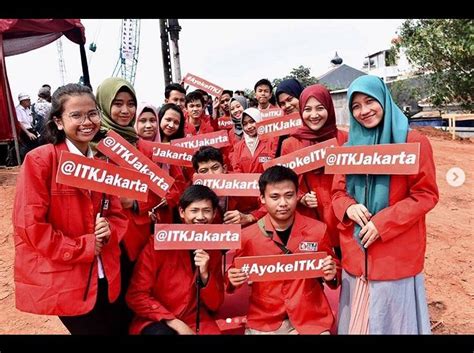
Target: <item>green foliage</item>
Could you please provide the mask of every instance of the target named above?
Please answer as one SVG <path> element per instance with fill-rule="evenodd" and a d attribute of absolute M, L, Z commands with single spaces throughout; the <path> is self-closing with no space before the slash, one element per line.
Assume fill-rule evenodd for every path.
<path fill-rule="evenodd" d="M 290 74 L 282 78 L 277 78 L 272 81 L 272 86 L 277 87 L 280 82 L 287 79 L 294 78 L 298 80 L 303 86 L 304 87 L 318 83 L 318 81 L 315 77 L 310 75 L 310 69 L 301 65 L 300 66 L 291 70 Z"/>
<path fill-rule="evenodd" d="M 398 50 L 402 47 L 406 49 L 405 53 L 412 64 L 416 66 L 421 74 L 429 74 L 430 83 L 427 88 L 431 101 L 437 108 L 450 103 L 461 103 L 465 109 L 472 111 L 474 107 L 472 97 L 474 90 L 474 21 L 469 19 L 411 19 L 405 21 L 401 27 L 399 40 L 393 46 Z"/>

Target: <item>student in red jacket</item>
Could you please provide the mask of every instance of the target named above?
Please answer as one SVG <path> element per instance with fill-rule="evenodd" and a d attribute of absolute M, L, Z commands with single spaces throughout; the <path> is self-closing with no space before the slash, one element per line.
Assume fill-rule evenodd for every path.
<path fill-rule="evenodd" d="M 260 111 L 274 108 L 278 108 L 275 104 L 275 99 L 272 92 L 273 88 L 271 82 L 267 79 L 263 78 L 258 81 L 257 82 L 254 87 L 255 97 L 258 102 L 258 107 L 257 107 Z"/>
<path fill-rule="evenodd" d="M 159 223 L 173 223 L 177 212 L 176 208 L 181 194 L 189 183 L 186 181 L 185 172 L 185 168 L 167 163 L 157 163 L 157 165 L 168 173 L 175 181 L 164 199 L 160 201 L 158 205 L 154 208 L 152 217 Z M 182 110 L 176 105 L 172 103 L 167 103 L 162 106 L 158 113 L 158 134 L 162 143 L 169 143 L 174 139 L 184 137 L 184 129 L 185 119 Z"/>
<path fill-rule="evenodd" d="M 342 145 L 347 139 L 347 133 L 338 129 L 336 125 L 336 120 L 334 106 L 329 92 L 325 86 L 318 84 L 309 86 L 303 90 L 299 98 L 299 107 L 303 125 L 289 138 L 283 141 L 282 152 L 282 156 L 298 150 L 333 138 L 337 138 L 337 144 Z M 330 241 L 340 259 L 339 242 L 339 237 L 337 227 L 338 222 L 335 216 L 332 208 L 331 193 L 333 174 L 324 174 L 324 167 L 305 173 L 299 177 L 300 182 L 299 205 L 299 209 L 303 214 L 317 219 L 325 223 L 328 227 L 328 232 Z"/>
<path fill-rule="evenodd" d="M 204 107 L 204 100 L 202 94 L 198 92 L 194 91 L 186 94 L 186 101 L 185 105 L 186 113 L 185 136 L 194 136 L 198 134 L 203 134 L 212 132 L 215 130 L 212 126 L 210 121 L 205 118 Z"/>
<path fill-rule="evenodd" d="M 368 278 L 369 295 L 368 334 L 430 334 L 430 324 L 425 294 L 423 270 L 426 246 L 426 235 L 425 216 L 438 202 L 439 197 L 432 149 L 428 139 L 417 131 L 409 130 L 408 120 L 393 100 L 385 83 L 377 76 L 366 75 L 358 78 L 351 83 L 348 90 L 348 99 L 350 115 L 349 146 L 397 143 L 420 143 L 419 173 L 415 175 L 338 175 L 334 177 L 333 192 L 333 207 L 339 221 L 340 241 L 342 252 L 343 280 L 339 309 L 339 333 L 348 334 L 351 317 L 352 299 L 357 277 L 364 275 Z M 364 249 L 368 256 L 368 267 L 366 274 Z"/>
<path fill-rule="evenodd" d="M 220 252 L 215 250 L 207 251 L 202 249 L 194 250 L 154 250 L 154 239 L 150 239 L 140 256 L 137 263 L 126 298 L 128 304 L 136 314 L 130 328 L 130 334 L 162 335 L 187 334 L 195 334 L 197 302 L 196 291 L 196 280 L 200 281 L 200 333 L 207 334 L 217 334 L 221 333 L 210 313 L 217 311 L 224 299 L 224 287 L 221 266 L 222 266 Z M 206 186 L 200 185 L 192 185 L 184 191 L 179 203 L 179 211 L 184 224 L 212 224 L 218 205 L 218 199 L 214 192 Z"/>
<path fill-rule="evenodd" d="M 252 203 L 248 203 L 248 197 L 243 197 L 223 196 L 219 198 L 219 206 L 218 213 L 216 216 L 216 223 L 233 224 L 240 224 L 244 226 L 254 222 L 265 214 L 265 211 L 260 208 L 258 204 Z M 225 164 L 223 156 L 219 149 L 217 149 L 211 146 L 204 146 L 194 153 L 192 160 L 195 173 L 200 174 L 222 174 L 227 173 L 227 165 Z"/>
<path fill-rule="evenodd" d="M 57 89 L 52 96 L 52 108 L 46 126 L 46 138 L 50 143 L 37 148 L 27 154 L 18 178 L 12 218 L 15 246 L 15 258 L 14 271 L 16 306 L 18 310 L 43 315 L 57 315 L 71 334 L 124 334 L 122 311 L 116 303 L 120 290 L 120 251 L 119 244 L 127 228 L 127 220 L 122 211 L 118 197 L 106 196 L 107 203 L 102 202 L 103 194 L 57 183 L 56 178 L 61 151 L 67 151 L 93 159 L 89 143 L 100 128 L 100 116 L 94 95 L 88 87 L 77 84 L 68 84 Z"/>
<path fill-rule="evenodd" d="M 328 238 L 325 224 L 296 212 L 298 183 L 298 177 L 291 169 L 281 166 L 274 166 L 267 169 L 259 178 L 260 197 L 269 213 L 257 223 L 243 230 L 241 249 L 236 251 L 236 257 L 247 256 L 279 255 L 302 252 L 302 244 L 310 242 L 316 245 L 314 251 L 328 252 L 323 264 L 324 280 L 333 289 L 340 283 L 340 275 Z M 247 327 L 246 334 L 328 334 L 334 319 L 329 303 L 324 293 L 322 280 L 314 278 L 256 282 L 251 283 L 250 307 L 247 316 Z M 248 274 L 232 266 L 228 271 L 229 284 L 226 289 L 231 292 L 248 280 Z"/>
<path fill-rule="evenodd" d="M 141 102 L 137 108 L 137 117 L 135 121 L 134 127 L 137 134 L 141 139 L 152 142 L 160 142 L 160 136 L 158 126 L 158 115 L 157 110 L 155 106 L 149 103 L 145 102 Z"/>

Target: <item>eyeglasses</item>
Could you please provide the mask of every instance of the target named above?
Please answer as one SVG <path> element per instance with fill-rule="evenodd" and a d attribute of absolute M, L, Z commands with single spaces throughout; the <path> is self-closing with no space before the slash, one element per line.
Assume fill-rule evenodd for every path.
<path fill-rule="evenodd" d="M 75 123 L 79 125 L 83 124 L 86 120 L 87 117 L 91 122 L 96 123 L 100 122 L 101 118 L 100 112 L 97 110 L 92 110 L 88 112 L 83 114 L 79 112 L 72 112 L 67 115 L 70 119 L 72 119 Z"/>

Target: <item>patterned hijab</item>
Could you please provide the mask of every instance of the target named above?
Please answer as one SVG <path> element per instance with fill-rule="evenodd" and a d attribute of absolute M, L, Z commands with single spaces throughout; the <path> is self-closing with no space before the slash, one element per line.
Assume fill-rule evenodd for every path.
<path fill-rule="evenodd" d="M 302 92 L 299 98 L 300 115 L 302 118 L 303 111 L 306 104 L 310 97 L 313 97 L 321 103 L 328 112 L 328 117 L 324 125 L 317 131 L 315 131 L 309 128 L 302 119 L 303 124 L 292 136 L 300 140 L 306 140 L 308 145 L 310 145 L 336 137 L 337 131 L 335 112 L 331 96 L 327 88 L 320 84 L 316 84 L 307 87 Z"/>
<path fill-rule="evenodd" d="M 119 77 L 111 77 L 113 78 L 108 78 L 101 83 L 97 89 L 96 98 L 102 115 L 101 128 L 99 132 L 96 136 L 104 137 L 108 130 L 112 130 L 116 132 L 129 142 L 134 145 L 138 139 L 138 136 L 135 130 L 134 125 L 136 118 L 136 116 L 131 120 L 128 126 L 124 127 L 116 123 L 111 116 L 111 109 L 112 103 L 117 94 L 122 88 L 126 88 L 131 93 L 136 104 L 137 102 L 135 90 L 129 82 Z"/>
<path fill-rule="evenodd" d="M 135 131 L 138 133 L 138 119 L 145 109 L 146 108 L 150 109 L 156 117 L 158 126 L 157 127 L 157 132 L 152 142 L 161 142 L 160 134 L 159 119 L 157 110 L 155 106 L 150 103 L 144 102 L 140 102 L 137 107 L 136 117 L 135 121 L 134 126 Z"/>
<path fill-rule="evenodd" d="M 348 99 L 350 118 L 349 139 L 345 146 L 371 145 L 397 143 L 406 143 L 409 126 L 407 118 L 393 100 L 389 90 L 380 77 L 369 75 L 365 75 L 358 78 L 352 82 L 348 89 Z M 346 191 L 359 203 L 364 204 L 373 215 L 388 206 L 389 196 L 390 175 L 359 175 L 353 174 L 346 177 Z M 362 93 L 376 99 L 383 109 L 383 120 L 375 127 L 368 129 L 359 123 L 354 117 L 352 113 L 352 101 L 355 93 Z M 354 236 L 360 245 L 360 239 L 357 235 L 361 229 L 357 224 L 354 231 Z M 365 189 L 368 188 L 368 201 L 365 197 Z"/>

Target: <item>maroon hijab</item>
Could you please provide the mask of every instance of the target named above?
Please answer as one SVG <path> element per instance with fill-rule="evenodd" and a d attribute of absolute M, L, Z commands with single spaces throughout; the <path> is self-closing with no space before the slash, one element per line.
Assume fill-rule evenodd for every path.
<path fill-rule="evenodd" d="M 332 99 L 330 94 L 326 87 L 320 84 L 316 84 L 307 87 L 303 90 L 299 98 L 300 117 L 302 117 L 304 107 L 310 97 L 314 97 L 316 99 L 324 106 L 328 113 L 328 117 L 325 123 L 318 131 L 314 131 L 307 126 L 302 118 L 303 124 L 292 136 L 300 140 L 306 140 L 312 144 L 330 139 L 336 137 L 337 132 L 335 113 Z"/>

